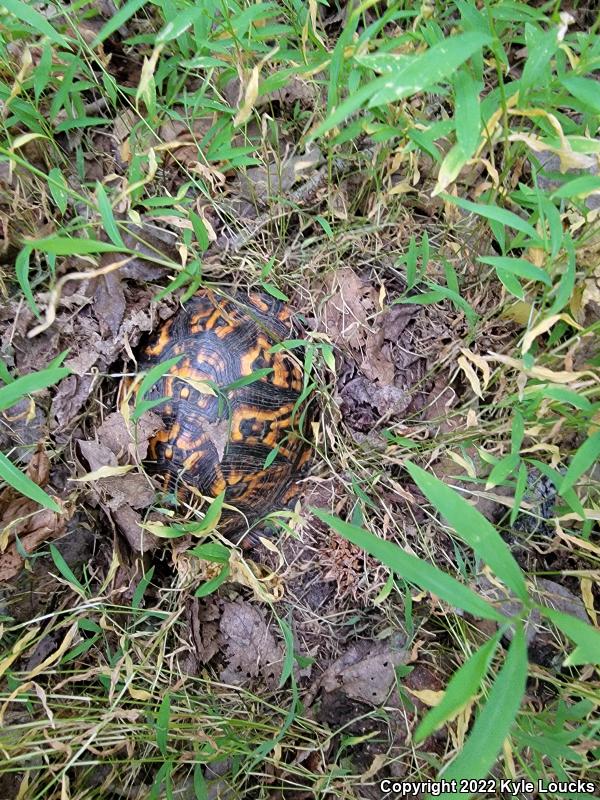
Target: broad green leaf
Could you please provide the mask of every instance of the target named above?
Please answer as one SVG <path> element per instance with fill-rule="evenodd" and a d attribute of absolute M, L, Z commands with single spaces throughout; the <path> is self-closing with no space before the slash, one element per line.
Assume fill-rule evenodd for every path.
<path fill-rule="evenodd" d="M 112 242 L 118 247 L 124 249 L 125 245 L 122 239 L 121 235 L 114 217 L 113 210 L 103 185 L 97 180 L 96 187 L 96 196 L 98 207 L 105 230 Z"/>
<path fill-rule="evenodd" d="M 468 67 L 463 67 L 457 73 L 454 80 L 455 100 L 455 114 L 454 114 L 457 142 L 463 154 L 468 158 L 472 156 L 479 145 L 481 126 L 481 117 L 478 87 Z"/>
<path fill-rule="evenodd" d="M 572 488 L 579 479 L 591 466 L 597 462 L 600 455 L 600 430 L 588 438 L 578 449 L 573 457 L 566 473 L 560 484 L 559 493 L 562 497 L 565 492 Z"/>
<path fill-rule="evenodd" d="M 279 684 L 279 688 L 282 688 L 293 674 L 294 654 L 294 642 L 292 629 L 286 621 L 277 616 L 276 618 L 282 633 L 285 645 L 285 649 Z"/>
<path fill-rule="evenodd" d="M 511 453 L 496 464 L 495 464 L 486 481 L 486 490 L 502 483 L 517 467 L 519 463 L 520 457 L 518 453 Z"/>
<path fill-rule="evenodd" d="M 459 144 L 454 144 L 444 158 L 440 166 L 437 181 L 431 196 L 436 196 L 447 188 L 456 179 L 463 167 L 467 162 L 470 156 L 464 152 L 462 148 Z"/>
<path fill-rule="evenodd" d="M 370 108 L 394 102 L 430 87 L 449 76 L 474 53 L 480 50 L 491 41 L 487 35 L 475 32 L 469 32 L 446 38 L 436 44 L 424 53 L 417 55 L 402 63 L 393 71 L 388 73 L 376 81 L 377 87 L 368 104 Z"/>
<path fill-rule="evenodd" d="M 86 598 L 87 594 L 85 588 L 77 578 L 69 566 L 60 552 L 54 544 L 50 544 L 50 553 L 55 565 L 64 579 L 79 593 Z"/>
<path fill-rule="evenodd" d="M 76 238 L 55 236 L 36 240 L 28 240 L 27 243 L 30 247 L 51 254 L 58 256 L 79 255 L 109 252 L 122 252 L 124 248 L 109 243 L 91 239 L 80 239 Z"/>
<path fill-rule="evenodd" d="M 21 0 L 2 0 L 2 5 L 9 13 L 13 14 L 16 18 L 30 26 L 40 35 L 48 37 L 54 44 L 68 48 L 68 44 L 64 37 L 59 34 L 42 14 L 34 8 L 32 4 L 28 2 L 21 2 Z"/>
<path fill-rule="evenodd" d="M 40 487 L 36 484 L 26 475 L 17 468 L 7 457 L 4 453 L 0 452 L 0 478 L 26 497 L 57 513 L 61 513 L 61 509 L 55 501 Z"/>
<path fill-rule="evenodd" d="M 414 734 L 415 745 L 420 743 L 446 722 L 454 717 L 478 692 L 482 681 L 487 673 L 500 638 L 499 633 L 474 652 L 463 665 L 452 676 L 446 688 L 440 703 L 429 711 L 419 725 Z"/>
<path fill-rule="evenodd" d="M 443 194 L 443 199 L 477 215 L 497 222 L 504 226 L 508 226 L 524 233 L 531 237 L 533 241 L 540 242 L 539 236 L 531 224 L 512 212 L 494 205 L 482 203 L 477 203 L 461 198 L 446 194 Z"/>
<path fill-rule="evenodd" d="M 144 594 L 152 579 L 154 572 L 156 566 L 152 565 L 140 580 L 134 592 L 131 604 L 133 609 L 137 609 L 140 607 Z"/>
<path fill-rule="evenodd" d="M 179 355 L 165 361 L 157 364 L 150 369 L 144 377 L 138 389 L 137 394 L 135 408 L 132 414 L 132 419 L 135 423 L 143 413 L 142 408 L 146 410 L 148 402 L 156 405 L 165 401 L 165 398 L 149 401 L 144 399 L 144 395 L 148 391 L 174 366 L 183 358 L 183 355 Z"/>
<path fill-rule="evenodd" d="M 65 179 L 61 171 L 58 167 L 53 167 L 48 174 L 47 180 L 50 192 L 53 199 L 62 215 L 66 212 L 68 200 L 68 187 Z"/>
<path fill-rule="evenodd" d="M 514 258 L 503 256 L 481 256 L 477 259 L 483 263 L 489 264 L 502 271 L 511 273 L 526 280 L 539 281 L 548 286 L 552 286 L 552 281 L 547 272 L 540 268 L 523 258 Z"/>
<path fill-rule="evenodd" d="M 542 397 L 547 397 L 562 403 L 569 404 L 578 409 L 588 412 L 592 410 L 592 405 L 589 400 L 585 396 L 574 391 L 558 385 L 535 385 L 530 387 L 530 391 L 525 390 L 527 396 L 539 395 Z"/>
<path fill-rule="evenodd" d="M 15 271 L 18 282 L 30 308 L 39 320 L 40 314 L 34 299 L 29 279 L 29 267 L 31 248 L 26 245 L 18 254 L 15 263 Z"/>
<path fill-rule="evenodd" d="M 231 571 L 229 565 L 225 564 L 218 575 L 205 583 L 196 590 L 194 594 L 195 597 L 204 597 L 209 595 L 218 589 L 228 578 Z"/>
<path fill-rule="evenodd" d="M 477 717 L 467 740 L 459 754 L 439 776 L 446 780 L 479 779 L 484 778 L 493 766 L 517 716 L 525 690 L 528 667 L 526 642 L 522 625 L 517 625 L 515 632 L 503 666 L 496 676 L 485 703 Z M 446 792 L 438 795 L 445 800 L 456 797 L 455 793 Z M 460 794 L 467 800 L 472 794 Z"/>
<path fill-rule="evenodd" d="M 600 631 L 575 617 L 545 606 L 538 606 L 538 610 L 578 646 L 567 658 L 565 664 L 573 665 L 594 664 L 600 664 Z"/>
<path fill-rule="evenodd" d="M 551 194 L 553 198 L 585 197 L 592 193 L 600 191 L 600 176 L 594 175 L 584 175 L 572 179 L 563 184 Z"/>
<path fill-rule="evenodd" d="M 229 562 L 231 551 L 219 542 L 205 542 L 187 550 L 186 553 L 208 561 L 226 564 Z"/>
<path fill-rule="evenodd" d="M 14 380 L 5 386 L 0 388 L 0 411 L 9 408 L 25 396 L 41 390 L 53 385 L 70 374 L 70 369 L 63 367 L 50 367 L 36 372 L 28 374 Z"/>
<path fill-rule="evenodd" d="M 105 24 L 92 42 L 90 47 L 95 48 L 123 25 L 140 9 L 147 3 L 147 0 L 129 0 L 129 2 L 125 3 Z"/>
<path fill-rule="evenodd" d="M 528 602 L 528 593 L 524 577 L 507 544 L 487 519 L 455 491 L 440 480 L 411 462 L 407 462 L 405 466 L 411 477 L 427 498 L 458 534 L 512 591 L 524 602 Z"/>
<path fill-rule="evenodd" d="M 266 282 L 262 282 L 261 287 L 269 294 L 277 299 L 285 302 L 289 302 L 289 298 L 284 293 L 271 283 Z"/>
<path fill-rule="evenodd" d="M 576 258 L 574 244 L 570 236 L 564 234 L 563 241 L 567 257 L 565 268 L 553 292 L 556 292 L 555 300 L 548 311 L 548 316 L 558 313 L 567 305 L 572 297 L 575 284 L 576 270 Z"/>
<path fill-rule="evenodd" d="M 598 81 L 579 76 L 570 76 L 562 79 L 562 83 L 572 95 L 574 97 L 590 109 L 596 114 L 600 114 L 600 93 L 598 89 Z"/>
<path fill-rule="evenodd" d="M 404 579 L 434 594 L 450 604 L 481 618 L 505 622 L 506 618 L 472 590 L 441 570 L 425 561 L 402 550 L 398 545 L 382 539 L 363 529 L 352 525 L 320 509 L 311 509 L 315 516 L 349 541 L 360 547 L 385 564 Z"/>
<path fill-rule="evenodd" d="M 156 37 L 156 44 L 162 44 L 178 38 L 202 16 L 206 14 L 206 10 L 202 6 L 185 9 L 174 16 L 159 32 Z"/>
<path fill-rule="evenodd" d="M 514 274 L 505 270 L 500 267 L 496 267 L 496 274 L 500 281 L 505 287 L 509 293 L 520 300 L 524 300 L 525 294 L 522 286 Z"/>
<path fill-rule="evenodd" d="M 520 93 L 524 95 L 535 83 L 537 87 L 544 84 L 544 80 L 550 60 L 558 48 L 559 43 L 557 34 L 558 30 L 557 26 L 552 26 L 546 31 L 540 31 L 539 27 L 526 24 L 525 29 L 527 48 L 527 58 L 520 81 Z"/>
<path fill-rule="evenodd" d="M 217 525 L 221 516 L 225 495 L 225 490 L 212 500 L 212 501 L 202 520 L 195 529 L 194 533 L 197 534 L 209 532 L 214 529 Z"/>

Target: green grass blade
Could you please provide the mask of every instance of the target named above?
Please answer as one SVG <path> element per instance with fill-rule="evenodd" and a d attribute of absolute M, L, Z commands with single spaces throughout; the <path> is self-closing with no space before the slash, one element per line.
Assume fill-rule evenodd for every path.
<path fill-rule="evenodd" d="M 573 457 L 566 473 L 560 484 L 559 493 L 562 497 L 568 490 L 572 488 L 579 479 L 591 466 L 597 462 L 600 456 L 600 430 L 588 438 L 578 449 Z"/>
<path fill-rule="evenodd" d="M 87 597 L 87 593 L 84 587 L 75 575 L 60 552 L 54 544 L 50 544 L 50 553 L 55 565 L 62 576 L 72 587 L 73 589 L 84 597 Z"/>
<path fill-rule="evenodd" d="M 466 210 L 490 220 L 497 222 L 504 226 L 510 227 L 528 235 L 533 241 L 541 245 L 542 243 L 539 236 L 531 224 L 512 212 L 494 205 L 481 203 L 477 203 L 442 192 L 441 197 L 446 201 L 452 203 Z"/>
<path fill-rule="evenodd" d="M 110 239 L 118 248 L 125 249 L 125 245 L 123 241 L 116 222 L 114 216 L 112 207 L 103 185 L 97 180 L 96 187 L 96 196 L 98 207 L 105 230 Z"/>
<path fill-rule="evenodd" d="M 36 240 L 29 240 L 29 246 L 41 251 L 58 256 L 79 255 L 83 255 L 108 252 L 122 252 L 123 248 L 114 244 L 91 239 L 81 239 L 66 237 L 55 236 Z"/>
<path fill-rule="evenodd" d="M 452 676 L 447 686 L 443 697 L 440 703 L 429 711 L 419 725 L 414 734 L 414 744 L 420 743 L 446 722 L 454 717 L 478 692 L 482 681 L 487 673 L 500 638 L 499 633 L 474 652 L 469 658 Z"/>
<path fill-rule="evenodd" d="M 4 410 L 11 407 L 25 396 L 36 392 L 55 384 L 70 374 L 70 370 L 65 367 L 60 367 L 54 368 L 50 367 L 33 373 L 28 374 L 14 380 L 10 383 L 0 389 L 0 411 Z"/>
<path fill-rule="evenodd" d="M 457 533 L 512 591 L 524 602 L 528 602 L 528 593 L 524 577 L 508 546 L 488 520 L 455 491 L 434 476 L 408 461 L 405 466 L 411 477 L 428 499 L 449 523 Z"/>
<path fill-rule="evenodd" d="M 417 92 L 422 91 L 447 78 L 456 69 L 475 53 L 480 50 L 492 40 L 486 34 L 471 32 L 456 35 L 439 42 L 425 52 L 401 63 L 398 68 L 384 76 L 385 84 L 374 93 L 369 103 L 369 107 L 377 107 L 400 100 Z"/>
<path fill-rule="evenodd" d="M 538 606 L 539 611 L 550 620 L 567 636 L 577 645 L 576 650 L 568 656 L 564 664 L 568 665 L 600 664 L 600 631 L 575 617 L 545 606 Z"/>
<path fill-rule="evenodd" d="M 310 509 L 315 516 L 349 541 L 365 550 L 406 580 L 434 594 L 454 606 L 469 612 L 476 616 L 497 621 L 506 622 L 506 618 L 472 590 L 441 570 L 425 561 L 402 550 L 398 545 L 382 539 L 363 529 L 350 524 L 319 509 Z"/>
<path fill-rule="evenodd" d="M 15 263 L 15 271 L 17 279 L 29 306 L 37 318 L 41 317 L 33 296 L 29 279 L 29 267 L 31 248 L 26 245 L 18 254 Z"/>
<path fill-rule="evenodd" d="M 132 599 L 131 606 L 134 609 L 138 609 L 140 606 L 145 592 L 151 581 L 154 574 L 155 567 L 153 564 L 140 580 L 136 588 Z"/>
<path fill-rule="evenodd" d="M 34 8 L 32 4 L 23 2 L 19 0 L 3 0 L 2 5 L 9 13 L 13 14 L 16 18 L 30 26 L 39 34 L 47 37 L 56 45 L 68 47 L 67 42 L 63 36 L 59 34 L 43 15 Z"/>
<path fill-rule="evenodd" d="M 26 475 L 17 468 L 7 457 L 4 453 L 0 452 L 0 478 L 10 485 L 15 489 L 28 498 L 57 513 L 61 513 L 61 509 L 55 501 L 40 487 L 36 484 Z"/>
<path fill-rule="evenodd" d="M 123 25 L 139 10 L 147 3 L 147 0 L 131 0 L 124 4 L 107 22 L 96 36 L 92 42 L 91 47 L 95 48 L 109 37 L 113 33 Z"/>
<path fill-rule="evenodd" d="M 484 778 L 492 767 L 513 724 L 520 707 L 525 690 L 528 666 L 527 651 L 523 626 L 518 625 L 502 668 L 498 673 L 488 695 L 487 699 L 474 724 L 471 732 L 462 750 L 440 777 L 449 780 L 475 779 Z M 447 792 L 438 796 L 446 800 L 455 797 L 454 793 Z M 472 794 L 460 795 L 467 800 Z"/>
<path fill-rule="evenodd" d="M 163 756 L 167 756 L 167 750 L 171 704 L 170 692 L 166 692 L 161 702 L 156 719 L 156 741 L 160 751 Z"/>

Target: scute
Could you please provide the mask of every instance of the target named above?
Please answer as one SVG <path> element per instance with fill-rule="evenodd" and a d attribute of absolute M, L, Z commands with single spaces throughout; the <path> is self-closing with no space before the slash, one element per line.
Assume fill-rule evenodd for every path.
<path fill-rule="evenodd" d="M 268 513 L 285 505 L 309 458 L 310 449 L 296 427 L 301 412 L 293 413 L 303 387 L 302 368 L 289 354 L 268 352 L 273 345 L 293 336 L 290 310 L 280 301 L 265 294 L 253 293 L 245 297 L 223 298 L 208 290 L 202 290 L 187 302 L 184 308 L 158 330 L 144 348 L 140 366 L 144 370 L 178 355 L 183 356 L 146 394 L 148 399 L 169 398 L 154 411 L 163 415 L 165 426 L 150 443 L 147 470 L 161 476 L 164 490 L 188 501 L 198 494 L 215 497 L 225 488 L 225 501 L 239 511 L 225 514 L 223 531 L 232 535 L 245 532 L 249 526 Z M 227 387 L 265 367 L 273 371 L 248 385 Z M 264 465 L 275 447 L 278 451 L 269 466 Z M 217 396 L 211 394 L 207 382 L 218 386 Z"/>

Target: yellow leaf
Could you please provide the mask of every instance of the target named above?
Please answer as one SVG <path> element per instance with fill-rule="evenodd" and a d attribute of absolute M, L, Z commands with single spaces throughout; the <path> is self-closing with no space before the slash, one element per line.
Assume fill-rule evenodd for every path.
<path fill-rule="evenodd" d="M 76 621 L 67 632 L 62 642 L 56 651 L 55 651 L 26 675 L 26 679 L 31 679 L 45 670 L 49 666 L 59 660 L 71 645 L 74 638 L 78 631 L 78 625 Z"/>
<path fill-rule="evenodd" d="M 567 384 L 579 380 L 585 376 L 588 375 L 596 379 L 594 373 L 587 371 L 578 372 L 570 371 L 556 371 L 540 366 L 535 366 L 529 369 L 525 367 L 523 361 L 505 355 L 494 353 L 490 353 L 491 358 L 500 362 L 521 372 L 529 377 L 537 378 L 542 380 L 560 384 Z"/>
<path fill-rule="evenodd" d="M 0 678 L 4 673 L 26 648 L 32 640 L 36 637 L 40 630 L 39 625 L 25 633 L 25 635 L 13 645 L 11 653 L 0 662 Z"/>
<path fill-rule="evenodd" d="M 576 323 L 568 314 L 562 313 L 550 316 L 536 324 L 531 330 L 527 332 L 523 338 L 522 348 L 522 355 L 527 354 L 536 338 L 549 330 L 559 321 L 563 321 L 581 331 L 583 327 Z"/>
<path fill-rule="evenodd" d="M 458 454 L 451 450 L 447 451 L 448 457 L 455 463 L 463 469 L 468 476 L 475 479 L 477 477 L 475 468 L 474 468 L 473 464 L 468 461 Z"/>
<path fill-rule="evenodd" d="M 403 688 L 418 699 L 426 705 L 430 707 L 435 707 L 440 703 L 445 693 L 444 690 L 437 691 L 425 689 L 426 690 L 415 690 L 404 686 Z"/>
<path fill-rule="evenodd" d="M 128 691 L 131 697 L 136 700 L 144 701 L 152 699 L 152 694 L 146 690 L 142 690 L 136 689 L 130 685 L 128 685 Z"/>
<path fill-rule="evenodd" d="M 68 479 L 73 482 L 86 482 L 95 481 L 104 478 L 120 476 L 125 474 L 134 469 L 134 465 L 114 466 L 110 466 L 106 465 L 97 469 L 80 477 Z"/>
<path fill-rule="evenodd" d="M 587 611 L 594 627 L 597 627 L 597 613 L 595 609 L 594 602 L 593 581 L 588 577 L 582 577 L 580 582 L 581 584 L 582 598 Z"/>
<path fill-rule="evenodd" d="M 181 378 L 184 382 L 188 384 L 201 394 L 212 396 L 217 396 L 217 394 L 213 388 L 208 383 L 204 381 L 191 378 Z"/>
<path fill-rule="evenodd" d="M 472 366 L 468 362 L 464 356 L 460 356 L 457 363 L 464 373 L 468 380 L 474 393 L 483 400 L 483 394 L 480 382 Z"/>
<path fill-rule="evenodd" d="M 501 316 L 506 319 L 509 319 L 523 326 L 527 325 L 530 319 L 533 308 L 531 304 L 525 301 L 518 301 L 503 309 Z"/>
<path fill-rule="evenodd" d="M 486 389 L 491 379 L 491 371 L 487 362 L 482 356 L 476 354 L 465 348 L 461 348 L 461 351 L 464 356 L 470 360 L 480 369 L 483 374 L 483 388 Z"/>
<path fill-rule="evenodd" d="M 247 121 L 251 114 L 258 96 L 259 78 L 259 67 L 257 64 L 253 69 L 249 80 L 245 89 L 243 102 L 238 111 L 234 119 L 234 125 L 240 125 Z"/>
<path fill-rule="evenodd" d="M 43 139 L 47 139 L 48 137 L 42 134 L 36 133 L 27 133 L 19 136 L 14 139 L 11 145 L 10 150 L 12 152 L 22 147 L 31 141 L 42 138 Z"/>

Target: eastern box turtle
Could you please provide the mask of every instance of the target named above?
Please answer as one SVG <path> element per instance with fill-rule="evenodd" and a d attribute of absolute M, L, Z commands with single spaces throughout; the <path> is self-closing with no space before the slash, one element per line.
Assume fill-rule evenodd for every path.
<path fill-rule="evenodd" d="M 181 356 L 144 396 L 148 399 L 168 398 L 154 409 L 163 418 L 164 428 L 150 442 L 146 466 L 149 472 L 160 476 L 163 490 L 189 503 L 197 494 L 216 498 L 225 489 L 225 503 L 236 510 L 225 509 L 218 528 L 229 537 L 242 539 L 250 527 L 267 514 L 289 504 L 295 493 L 297 480 L 306 469 L 311 450 L 298 427 L 303 411 L 296 407 L 303 389 L 303 372 L 297 360 L 284 351 L 270 352 L 272 345 L 289 338 L 294 333 L 291 312 L 283 302 L 258 292 L 226 299 L 204 288 L 191 298 L 179 312 L 162 326 L 143 349 L 140 367 L 145 370 L 174 357 Z M 258 379 L 249 382 L 242 379 L 253 375 Z"/>

